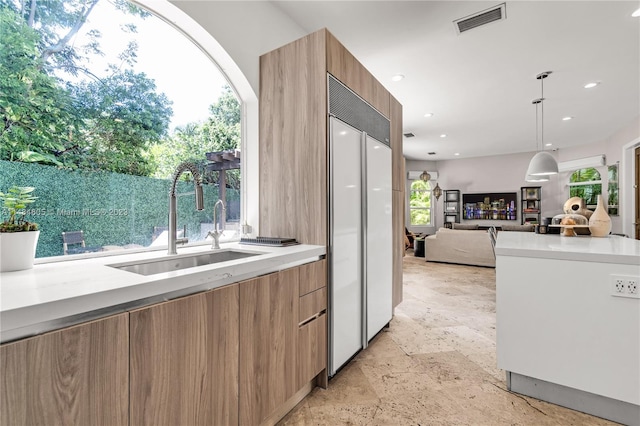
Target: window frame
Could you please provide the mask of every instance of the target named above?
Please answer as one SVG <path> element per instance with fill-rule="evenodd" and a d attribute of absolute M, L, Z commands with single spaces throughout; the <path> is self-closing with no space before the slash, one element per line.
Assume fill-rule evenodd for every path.
<path fill-rule="evenodd" d="M 409 188 L 407 192 L 407 209 L 408 227 L 418 227 L 425 228 L 434 226 L 435 213 L 433 199 L 433 187 L 430 181 L 423 181 L 420 179 L 416 179 L 412 180 L 409 180 Z M 429 194 L 429 207 L 411 207 L 412 195 L 414 192 L 427 193 Z M 412 211 L 420 211 L 422 210 L 427 210 L 429 217 L 429 222 L 425 224 L 415 224 L 411 221 L 413 220 Z M 413 189 L 413 184 L 417 182 L 424 182 L 428 189 Z"/>
<path fill-rule="evenodd" d="M 597 206 L 597 195 L 603 195 L 603 184 L 602 173 L 595 167 L 586 167 L 574 170 L 569 174 L 568 179 L 569 198 L 576 196 L 585 199 L 578 194 L 572 192 L 573 188 L 587 187 L 591 187 L 595 188 L 592 191 L 593 197 L 596 197 L 596 204 L 590 203 L 589 204 L 589 200 L 585 200 L 586 208 L 591 211 L 594 211 Z M 571 182 L 573 176 L 577 173 L 589 170 L 593 170 L 596 172 L 599 179 L 586 181 Z"/>

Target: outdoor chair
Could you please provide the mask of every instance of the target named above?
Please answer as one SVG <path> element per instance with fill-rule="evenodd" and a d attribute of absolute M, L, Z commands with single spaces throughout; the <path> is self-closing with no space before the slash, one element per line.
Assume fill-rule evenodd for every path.
<path fill-rule="evenodd" d="M 63 251 L 64 255 L 85 253 L 102 251 L 102 247 L 87 247 L 85 243 L 84 233 L 81 229 L 80 231 L 74 231 L 62 232 L 63 246 Z"/>

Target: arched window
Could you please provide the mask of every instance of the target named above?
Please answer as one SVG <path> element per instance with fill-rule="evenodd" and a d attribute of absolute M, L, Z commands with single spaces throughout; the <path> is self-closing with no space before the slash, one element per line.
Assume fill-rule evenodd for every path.
<path fill-rule="evenodd" d="M 569 197 L 579 197 L 585 200 L 588 210 L 595 210 L 597 203 L 597 199 L 598 195 L 602 194 L 602 183 L 600 173 L 594 168 L 586 168 L 577 170 L 570 175 L 569 182 Z"/>
<path fill-rule="evenodd" d="M 66 0 L 62 2 L 28 2 L 8 0 L 0 3 L 0 91 L 6 101 L 0 107 L 0 114 L 7 124 L 0 134 L 0 192 L 6 192 L 12 185 L 35 187 L 36 201 L 26 213 L 26 220 L 39 224 L 41 232 L 36 253 L 38 258 L 64 255 L 63 233 L 83 231 L 85 246 L 77 252 L 90 252 L 127 249 L 152 250 L 167 244 L 168 195 L 174 172 L 179 164 L 186 161 L 196 164 L 204 184 L 205 210 L 196 212 L 190 174 L 183 175 L 177 183 L 179 236 L 188 237 L 191 243 L 203 242 L 214 223 L 213 206 L 218 199 L 225 199 L 225 215 L 216 219 L 225 231 L 221 241 L 239 238 L 238 227 L 241 222 L 241 105 L 236 92 L 218 66 L 188 37 L 161 18 L 132 2 L 100 0 Z"/>
<path fill-rule="evenodd" d="M 430 182 L 419 179 L 412 182 L 410 191 L 409 200 L 410 225 L 415 226 L 431 226 L 433 217 L 432 206 L 432 190 Z"/>

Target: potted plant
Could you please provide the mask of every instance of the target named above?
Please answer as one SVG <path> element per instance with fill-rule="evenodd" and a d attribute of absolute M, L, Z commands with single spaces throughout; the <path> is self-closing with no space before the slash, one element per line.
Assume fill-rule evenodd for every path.
<path fill-rule="evenodd" d="M 0 192 L 0 199 L 3 205 L 3 214 L 9 213 L 9 218 L 0 224 L 0 272 L 18 271 L 32 268 L 39 234 L 38 225 L 25 220 L 27 206 L 37 199 L 31 194 L 36 188 L 13 186 L 5 193 Z"/>

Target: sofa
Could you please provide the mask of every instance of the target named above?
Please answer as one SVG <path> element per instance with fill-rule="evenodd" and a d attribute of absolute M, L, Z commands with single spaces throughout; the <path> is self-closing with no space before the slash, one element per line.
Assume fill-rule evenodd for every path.
<path fill-rule="evenodd" d="M 470 265 L 491 267 L 495 267 L 495 257 L 493 245 L 489 234 L 486 230 L 440 228 L 434 235 L 430 235 L 425 238 L 425 258 L 427 262 L 441 262 Z"/>

